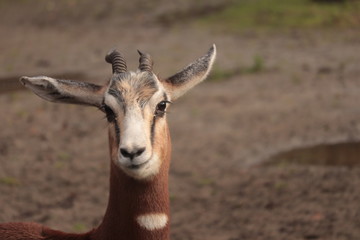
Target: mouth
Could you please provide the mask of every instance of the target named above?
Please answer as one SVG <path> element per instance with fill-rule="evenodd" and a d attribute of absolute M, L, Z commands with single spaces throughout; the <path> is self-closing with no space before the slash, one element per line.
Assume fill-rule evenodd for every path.
<path fill-rule="evenodd" d="M 150 160 L 148 160 L 144 162 L 139 164 L 132 164 L 126 167 L 132 170 L 136 170 L 141 168 L 146 165 L 149 161 Z"/>
<path fill-rule="evenodd" d="M 159 158 L 156 154 L 150 154 L 152 155 L 148 158 L 142 159 L 136 159 L 138 160 L 132 162 L 126 159 L 125 160 L 125 162 L 120 162 L 120 160 L 124 160 L 125 159 L 119 159 L 114 163 L 119 167 L 129 176 L 139 180 L 143 179 L 147 179 L 157 174 L 159 171 L 161 164 L 161 162 Z"/>

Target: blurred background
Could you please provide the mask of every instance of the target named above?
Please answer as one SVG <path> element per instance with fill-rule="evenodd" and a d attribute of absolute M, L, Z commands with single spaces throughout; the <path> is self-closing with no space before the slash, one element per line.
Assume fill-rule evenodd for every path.
<path fill-rule="evenodd" d="M 52 77 L 102 83 L 106 82 L 111 75 L 111 68 L 103 59 L 109 49 L 116 47 L 126 58 L 129 69 L 135 70 L 138 65 L 137 49 L 150 53 L 155 61 L 154 71 L 162 78 L 171 75 L 202 55 L 216 42 L 219 56 L 210 77 L 174 104 L 168 116 L 173 142 L 173 153 L 170 184 L 172 215 L 172 240 L 203 239 L 209 240 L 270 239 L 360 239 L 360 223 L 360 147 L 360 2 L 355 0 L 221 0 L 195 1 L 136 0 L 130 1 L 96 0 L 0 0 L 0 222 L 17 221 L 34 221 L 69 232 L 83 232 L 98 225 L 105 211 L 108 194 L 108 168 L 107 123 L 102 113 L 95 109 L 78 106 L 47 103 L 23 88 L 18 81 L 20 76 L 48 75 Z"/>

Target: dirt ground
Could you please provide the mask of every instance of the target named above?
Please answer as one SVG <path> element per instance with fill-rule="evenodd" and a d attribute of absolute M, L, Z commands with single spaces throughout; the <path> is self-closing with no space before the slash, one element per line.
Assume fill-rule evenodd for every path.
<path fill-rule="evenodd" d="M 171 239 L 236 240 L 240 239 L 293 240 L 303 239 L 340 240 L 360 240 L 360 164 L 356 160 L 357 148 L 351 152 L 352 165 L 345 160 L 334 165 L 320 157 L 337 155 L 336 151 L 321 155 L 314 154 L 312 161 L 300 162 L 295 161 L 270 163 L 269 159 L 285 151 L 321 145 L 329 149 L 338 144 L 356 144 L 360 139 L 360 32 L 353 30 L 297 30 L 282 32 L 247 32 L 232 34 L 195 24 L 192 16 L 184 14 L 188 11 L 202 15 L 197 9 L 209 9 L 213 11 L 222 7 L 217 1 L 202 2 L 194 7 L 189 1 L 170 3 L 163 1 L 134 1 L 121 5 L 115 1 L 107 0 L 92 6 L 84 1 L 0 1 L 0 88 L 0 222 L 17 221 L 35 221 L 63 231 L 82 232 L 97 225 L 104 214 L 108 195 L 108 168 L 107 125 L 102 113 L 95 109 L 80 106 L 53 104 L 43 101 L 28 91 L 7 91 L 13 89 L 21 89 L 17 79 L 23 75 L 41 75 L 71 77 L 98 83 L 105 82 L 110 76 L 111 68 L 103 59 L 109 49 L 116 47 L 125 55 L 130 69 L 136 69 L 138 60 L 136 48 L 151 53 L 155 61 L 155 70 L 162 77 L 168 76 L 203 54 L 213 43 L 217 43 L 218 55 L 214 73 L 223 73 L 224 77 L 201 84 L 173 105 L 168 117 L 173 141 L 173 154 L 170 183 L 172 215 Z M 239 69 L 253 69 L 259 56 L 262 62 L 256 71 L 235 71 Z M 170 16 L 180 16 L 175 23 Z"/>

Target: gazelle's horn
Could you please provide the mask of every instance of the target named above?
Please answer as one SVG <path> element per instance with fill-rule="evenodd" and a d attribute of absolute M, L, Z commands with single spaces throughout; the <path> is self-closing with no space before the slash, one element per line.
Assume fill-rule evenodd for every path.
<path fill-rule="evenodd" d="M 139 56 L 140 54 L 139 64 L 139 68 L 141 71 L 145 71 L 152 72 L 153 64 L 153 63 L 152 59 L 150 55 L 146 53 L 142 53 L 142 52 L 138 50 Z"/>
<path fill-rule="evenodd" d="M 116 50 L 115 49 L 110 51 L 109 52 L 105 58 L 106 62 L 112 64 L 112 69 L 113 73 L 117 73 L 117 74 L 126 72 L 127 70 L 126 62 L 125 61 L 121 54 Z"/>

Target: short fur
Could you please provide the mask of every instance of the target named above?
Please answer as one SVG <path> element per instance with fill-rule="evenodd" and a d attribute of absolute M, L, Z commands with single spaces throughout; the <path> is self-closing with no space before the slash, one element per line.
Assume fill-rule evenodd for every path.
<path fill-rule="evenodd" d="M 113 80 L 109 89 L 109 92 L 114 91 L 118 92 L 119 94 L 117 97 L 124 103 L 128 102 L 137 101 L 141 106 L 145 105 L 147 101 L 151 98 L 158 89 L 157 82 L 155 75 L 152 73 L 147 72 L 135 73 L 130 72 L 125 75 L 127 76 L 116 76 Z"/>
<path fill-rule="evenodd" d="M 0 223 L 0 240 L 153 240 L 169 240 L 170 218 L 168 183 L 168 177 L 171 155 L 171 141 L 165 114 L 164 105 L 177 98 L 190 88 L 205 79 L 210 70 L 215 58 L 216 52 L 214 45 L 206 55 L 188 66 L 184 70 L 161 82 L 152 71 L 152 62 L 150 55 L 141 53 L 139 70 L 135 72 L 126 72 L 126 62 L 119 53 L 114 51 L 109 54 L 106 60 L 111 63 L 114 74 L 108 85 L 100 86 L 88 83 L 54 79 L 47 77 L 22 77 L 20 81 L 40 97 L 50 101 L 95 106 L 106 113 L 109 121 L 110 178 L 110 192 L 107 210 L 101 224 L 96 228 L 84 234 L 77 234 L 65 233 L 34 223 Z M 126 150 L 128 154 L 135 149 L 140 147 L 144 151 L 132 158 L 125 156 L 121 150 Z"/>

